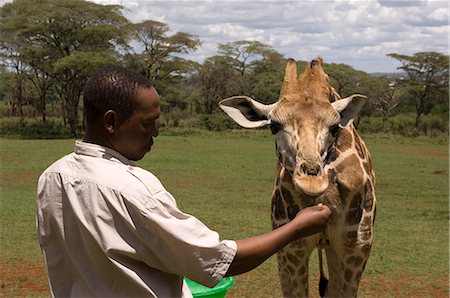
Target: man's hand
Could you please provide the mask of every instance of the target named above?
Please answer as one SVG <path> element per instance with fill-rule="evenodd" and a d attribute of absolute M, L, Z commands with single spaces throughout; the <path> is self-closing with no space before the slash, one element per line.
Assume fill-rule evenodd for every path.
<path fill-rule="evenodd" d="M 299 235 L 303 237 L 307 236 L 323 231 L 325 228 L 328 220 L 331 214 L 331 210 L 326 206 L 321 203 L 317 205 L 303 209 L 299 212 L 297 214 L 293 221 L 299 229 Z"/>

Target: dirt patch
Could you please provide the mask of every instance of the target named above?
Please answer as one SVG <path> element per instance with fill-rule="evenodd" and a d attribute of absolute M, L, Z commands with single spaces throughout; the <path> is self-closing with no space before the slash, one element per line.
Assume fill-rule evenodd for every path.
<path fill-rule="evenodd" d="M 0 178 L 4 184 L 8 185 L 13 184 L 21 183 L 25 181 L 37 181 L 39 175 L 37 172 L 31 171 L 25 171 L 27 172 L 11 173 L 1 173 Z"/>
<path fill-rule="evenodd" d="M 384 275 L 363 275 L 359 292 L 362 297 L 424 297 L 449 298 L 448 285 L 448 275 L 443 274 L 440 276 L 416 275 L 402 275 L 395 277 Z M 36 264 L 36 262 L 27 260 L 21 260 L 16 264 L 0 262 L 0 297 L 49 297 L 49 289 L 47 283 L 47 275 L 43 264 Z M 235 285 L 229 289 L 227 298 L 240 297 L 262 297 L 275 292 L 273 286 L 278 287 L 278 276 L 274 276 L 274 280 L 271 279 L 271 284 L 267 286 L 267 281 L 261 281 L 262 277 L 255 274 L 258 270 L 242 275 L 235 277 Z M 316 282 L 309 285 L 311 297 L 319 297 Z M 318 280 L 318 276 L 313 276 L 313 280 Z"/>
<path fill-rule="evenodd" d="M 47 282 L 47 275 L 43 264 L 35 264 L 34 262 L 20 261 L 16 264 L 6 263 L 0 263 L 0 297 L 10 297 L 49 296 L 49 290 Z"/>
<path fill-rule="evenodd" d="M 422 148 L 409 147 L 401 150 L 407 153 L 419 155 L 424 156 L 433 157 L 437 157 L 448 158 L 449 156 L 448 152 L 446 152 L 431 150 L 422 149 Z"/>

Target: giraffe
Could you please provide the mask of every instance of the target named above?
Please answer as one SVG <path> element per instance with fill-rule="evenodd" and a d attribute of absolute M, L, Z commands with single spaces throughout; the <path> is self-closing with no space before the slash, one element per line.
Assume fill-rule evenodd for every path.
<path fill-rule="evenodd" d="M 274 230 L 292 220 L 301 209 L 320 203 L 326 204 L 333 211 L 324 232 L 296 240 L 277 253 L 278 267 L 283 297 L 308 297 L 308 261 L 313 250 L 318 247 L 320 268 L 320 295 L 327 297 L 356 297 L 360 280 L 371 250 L 376 209 L 376 201 L 374 189 L 375 179 L 370 153 L 355 129 L 352 122 L 366 101 L 366 97 L 358 94 L 342 99 L 329 82 L 329 78 L 323 68 L 323 60 L 319 57 L 309 63 L 302 74 L 298 77 L 296 62 L 290 58 L 287 63 L 283 83 L 278 101 L 272 104 L 263 104 L 245 96 L 235 96 L 221 101 L 219 105 L 234 121 L 246 128 L 255 128 L 269 125 L 275 138 L 277 156 L 276 177 L 272 197 L 271 217 Z M 325 277 L 322 261 L 322 250 L 325 250 L 329 279 Z"/>

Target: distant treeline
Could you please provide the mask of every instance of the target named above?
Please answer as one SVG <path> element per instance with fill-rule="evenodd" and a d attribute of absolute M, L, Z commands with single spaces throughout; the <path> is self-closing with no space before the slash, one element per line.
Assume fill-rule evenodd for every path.
<path fill-rule="evenodd" d="M 236 127 L 218 109 L 218 100 L 234 95 L 246 95 L 267 103 L 277 101 L 287 58 L 268 45 L 255 41 L 241 40 L 217 45 L 218 49 L 216 55 L 206 58 L 201 64 L 185 58 L 198 49 L 202 42 L 197 36 L 184 32 L 171 33 L 169 25 L 149 19 L 140 23 L 132 23 L 124 17 L 122 7 L 118 5 L 101 5 L 81 0 L 16 0 L 1 6 L 0 11 L 0 116 L 0 135 L 19 135 L 35 137 L 59 137 L 63 135 L 76 136 L 83 132 L 81 107 L 82 91 L 87 78 L 98 68 L 107 64 L 116 64 L 125 66 L 140 72 L 151 80 L 161 95 L 163 114 L 161 121 L 162 127 L 199 127 L 215 130 L 221 130 Z M 449 92 L 449 56 L 435 52 L 419 52 L 411 56 L 393 53 L 387 55 L 401 62 L 398 73 L 394 75 L 372 75 L 343 64 L 326 63 L 325 68 L 333 86 L 342 97 L 355 93 L 365 94 L 369 99 L 356 124 L 365 132 L 393 132 L 410 135 L 448 135 Z M 299 69 L 305 68 L 306 62 L 298 61 Z"/>

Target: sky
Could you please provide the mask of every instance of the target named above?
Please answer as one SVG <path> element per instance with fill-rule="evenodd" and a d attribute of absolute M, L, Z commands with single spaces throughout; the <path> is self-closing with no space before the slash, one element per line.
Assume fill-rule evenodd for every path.
<path fill-rule="evenodd" d="M 318 56 L 322 57 L 326 63 L 344 63 L 350 65 L 356 69 L 371 73 L 378 72 L 396 72 L 400 62 L 385 55 L 392 53 L 411 55 L 418 52 L 433 51 L 449 54 L 449 3 L 445 0 L 339 0 L 316 1 L 312 0 L 294 1 L 218 1 L 134 0 L 88 0 L 100 4 L 118 4 L 124 7 L 124 16 L 134 24 L 148 19 L 167 23 L 173 33 L 180 31 L 196 35 L 202 42 L 202 46 L 196 51 L 189 54 L 185 58 L 201 62 L 206 58 L 217 54 L 217 44 L 241 40 L 258 41 L 270 46 L 287 58 L 308 61 Z"/>

